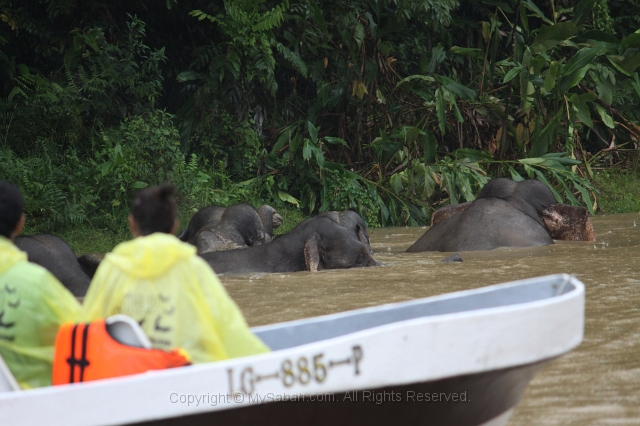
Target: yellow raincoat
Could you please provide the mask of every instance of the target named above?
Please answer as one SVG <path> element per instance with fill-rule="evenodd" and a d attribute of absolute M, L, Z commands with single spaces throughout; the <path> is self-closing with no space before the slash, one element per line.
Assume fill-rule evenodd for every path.
<path fill-rule="evenodd" d="M 174 235 L 155 233 L 149 236 L 139 237 L 119 245 L 105 257 L 95 274 L 84 301 L 87 321 L 122 313 L 139 322 L 155 348 L 167 350 L 177 347 L 185 350 L 194 364 L 262 353 L 270 350 L 249 329 L 238 307 L 229 296 L 209 265 L 196 254 L 196 248 L 180 241 Z"/>
<path fill-rule="evenodd" d="M 80 305 L 70 292 L 47 270 L 38 265 L 28 262 L 26 253 L 22 252 L 8 239 L 0 236 L 0 354 L 23 389 L 51 385 L 51 375 L 55 340 L 58 329 L 63 322 L 78 321 L 80 313 Z"/>

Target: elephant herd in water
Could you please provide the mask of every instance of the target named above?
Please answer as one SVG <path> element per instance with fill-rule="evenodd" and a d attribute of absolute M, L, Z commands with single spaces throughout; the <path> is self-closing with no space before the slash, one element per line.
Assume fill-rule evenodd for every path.
<path fill-rule="evenodd" d="M 354 211 L 325 212 L 303 221 L 286 234 L 274 236 L 273 231 L 283 223 L 283 218 L 272 206 L 264 205 L 257 210 L 246 204 L 238 204 L 229 207 L 207 206 L 198 211 L 178 238 L 196 246 L 199 255 L 208 262 L 218 274 L 257 272 L 288 272 L 375 266 L 383 265 L 374 258 L 365 221 Z M 550 189 L 542 182 L 535 180 L 517 182 L 499 177 L 488 182 L 474 201 L 442 208 L 433 213 L 431 226 L 424 235 L 408 248 L 407 252 L 439 251 L 454 252 L 476 250 L 489 250 L 500 247 L 521 247 L 553 244 L 553 240 L 594 241 L 594 232 L 586 209 L 557 203 Z M 88 255 L 77 257 L 63 240 L 52 235 L 42 234 L 28 237 L 16 237 L 15 244 L 28 254 L 30 260 L 47 268 L 78 298 L 84 295 L 100 261 Z"/>

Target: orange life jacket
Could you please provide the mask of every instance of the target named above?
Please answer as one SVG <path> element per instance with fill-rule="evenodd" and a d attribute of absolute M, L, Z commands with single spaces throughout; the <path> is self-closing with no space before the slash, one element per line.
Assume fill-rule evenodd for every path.
<path fill-rule="evenodd" d="M 157 349 L 145 349 L 121 344 L 110 336 L 107 330 L 105 319 L 100 319 L 88 324 L 65 323 L 60 327 L 56 340 L 53 366 L 52 383 L 54 385 L 83 382 L 140 373 L 151 370 L 157 370 L 188 365 L 189 363 L 182 350 L 176 349 L 169 352 Z"/>

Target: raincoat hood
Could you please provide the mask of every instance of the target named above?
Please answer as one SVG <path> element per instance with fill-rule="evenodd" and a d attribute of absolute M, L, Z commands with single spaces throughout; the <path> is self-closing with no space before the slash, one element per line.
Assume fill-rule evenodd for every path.
<path fill-rule="evenodd" d="M 27 255 L 25 252 L 19 250 L 9 239 L 0 236 L 0 274 L 1 274 L 20 262 L 25 262 L 28 260 Z"/>
<path fill-rule="evenodd" d="M 120 244 L 110 253 L 106 255 L 105 261 L 112 264 L 117 268 L 132 276 L 142 278 L 153 278 L 164 274 L 179 261 L 193 256 L 196 252 L 196 248 L 179 240 L 175 236 L 164 233 L 155 233 L 150 235 L 136 238 L 130 241 Z"/>

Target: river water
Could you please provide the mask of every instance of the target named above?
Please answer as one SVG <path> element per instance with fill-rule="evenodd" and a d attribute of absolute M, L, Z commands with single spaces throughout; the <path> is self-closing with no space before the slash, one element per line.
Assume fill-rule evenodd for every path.
<path fill-rule="evenodd" d="M 586 316 L 584 341 L 577 349 L 553 362 L 535 377 L 508 425 L 640 425 L 640 264 L 640 213 L 596 216 L 592 218 L 597 242 L 560 242 L 552 246 L 462 253 L 463 263 L 441 263 L 446 253 L 403 253 L 406 249 L 425 232 L 427 228 L 383 228 L 370 231 L 375 257 L 384 263 L 385 267 L 323 271 L 317 273 L 261 274 L 221 277 L 224 285 L 243 311 L 251 326 L 267 324 L 424 297 L 542 275 L 564 272 L 574 274 L 586 285 Z"/>

